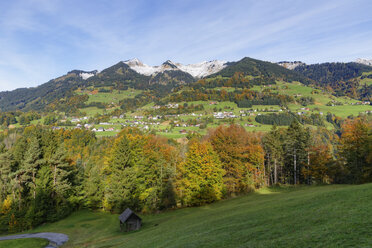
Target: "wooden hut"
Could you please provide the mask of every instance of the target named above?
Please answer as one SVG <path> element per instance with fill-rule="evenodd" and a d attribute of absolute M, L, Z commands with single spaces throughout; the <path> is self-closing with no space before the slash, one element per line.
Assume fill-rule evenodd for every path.
<path fill-rule="evenodd" d="M 132 209 L 127 208 L 119 217 L 120 225 L 120 229 L 126 231 L 126 232 L 140 229 L 142 224 L 142 219 L 131 210 Z"/>

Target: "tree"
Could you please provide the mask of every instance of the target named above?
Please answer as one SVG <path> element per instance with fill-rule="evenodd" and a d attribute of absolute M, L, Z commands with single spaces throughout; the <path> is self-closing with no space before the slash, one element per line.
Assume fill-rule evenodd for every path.
<path fill-rule="evenodd" d="M 5 199 L 10 191 L 11 179 L 11 175 L 12 171 L 14 168 L 14 160 L 12 155 L 9 151 L 4 153 L 0 154 L 0 202 Z"/>
<path fill-rule="evenodd" d="M 41 150 L 38 138 L 34 137 L 32 137 L 28 148 L 25 154 L 25 159 L 22 164 L 20 170 L 22 181 L 32 192 L 32 195 L 35 200 L 36 196 L 36 178 L 38 170 L 42 163 Z"/>
<path fill-rule="evenodd" d="M 282 138 L 280 132 L 276 126 L 274 125 L 271 131 L 264 136 L 263 141 L 264 149 L 266 153 L 267 163 L 271 178 L 271 182 L 274 184 L 278 184 L 278 172 L 279 168 L 278 167 L 282 168 L 283 157 L 283 153 Z"/>
<path fill-rule="evenodd" d="M 62 143 L 57 149 L 55 153 L 52 155 L 51 159 L 47 162 L 50 167 L 53 177 L 53 189 L 59 197 L 65 198 L 68 197 L 71 189 L 72 188 L 71 179 L 70 177 L 72 172 L 72 168 L 69 163 L 66 157 L 66 151 Z"/>
<path fill-rule="evenodd" d="M 354 120 L 347 120 L 342 126 L 342 132 L 340 142 L 340 153 L 341 157 L 345 160 L 347 167 L 350 173 L 349 178 L 350 182 L 355 183 L 372 182 L 372 123 L 364 119 L 358 118 Z"/>
<path fill-rule="evenodd" d="M 139 177 L 144 165 L 144 157 L 142 153 L 143 145 L 144 140 L 137 130 L 133 131 L 134 130 L 123 131 L 115 141 L 105 165 L 104 172 L 106 174 L 104 208 L 111 211 L 116 212 L 122 211 L 126 206 L 141 211 L 139 195 L 140 195 L 139 189 L 141 184 L 145 179 Z"/>
<path fill-rule="evenodd" d="M 223 169 L 225 170 L 224 181 L 226 188 L 227 194 L 231 195 L 237 193 L 246 192 L 250 191 L 252 187 L 258 187 L 263 183 L 264 169 L 264 153 L 261 145 L 260 144 L 260 139 L 253 134 L 249 134 L 242 126 L 233 124 L 227 127 L 221 126 L 216 129 L 211 131 L 208 136 L 208 139 L 217 153 L 222 163 Z"/>
<path fill-rule="evenodd" d="M 179 183 L 178 190 L 184 205 L 189 206 L 201 205 L 206 203 L 210 203 L 217 200 L 221 199 L 223 190 L 223 177 L 224 171 L 216 153 L 214 152 L 210 142 L 203 142 L 201 143 L 197 140 L 192 140 L 187 153 L 185 162 L 181 166 L 182 179 Z"/>
<path fill-rule="evenodd" d="M 306 166 L 302 167 L 302 172 L 305 178 L 309 178 L 310 182 L 321 183 L 331 183 L 330 173 L 330 169 L 334 163 L 332 156 L 329 146 L 323 145 L 313 146 L 308 149 L 309 155 L 309 162 Z"/>
<path fill-rule="evenodd" d="M 288 179 L 294 184 L 301 183 L 300 172 L 303 165 L 308 159 L 308 154 L 306 149 L 309 147 L 310 141 L 310 134 L 309 130 L 302 127 L 298 121 L 294 121 L 288 128 L 285 134 L 284 145 L 284 149 L 286 156 L 286 170 Z M 292 181 L 290 178 L 290 174 L 293 179 Z"/>

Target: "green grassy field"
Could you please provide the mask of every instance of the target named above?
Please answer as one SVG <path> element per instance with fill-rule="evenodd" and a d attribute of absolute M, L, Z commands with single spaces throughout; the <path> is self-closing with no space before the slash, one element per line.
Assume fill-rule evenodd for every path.
<path fill-rule="evenodd" d="M 50 243 L 49 242 L 49 241 L 45 239 L 35 238 L 28 238 L 26 239 L 8 240 L 4 241 L 0 241 L 0 248 L 43 248 Z"/>
<path fill-rule="evenodd" d="M 119 90 L 114 90 L 110 93 L 102 93 L 100 92 L 94 95 L 89 95 L 89 98 L 87 102 L 88 104 L 92 102 L 99 102 L 106 103 L 110 103 L 112 102 L 117 103 L 121 100 L 128 98 L 134 98 L 134 97 L 142 92 L 141 90 L 129 89 L 128 90 L 118 91 Z"/>
<path fill-rule="evenodd" d="M 119 227 L 118 216 L 106 213 L 85 211 L 76 212 L 67 218 L 56 223 L 44 225 L 30 232 L 61 232 L 69 235 L 70 239 L 63 247 L 156 247 L 372 247 L 372 184 L 366 184 L 356 186 L 342 185 L 278 188 L 263 189 L 249 195 L 223 201 L 202 207 L 181 209 L 152 215 L 143 215 L 143 228 L 139 231 L 121 234 Z"/>
<path fill-rule="evenodd" d="M 370 85 L 372 84 L 372 79 L 368 78 L 365 78 L 360 80 L 360 85 L 365 85 L 363 84 Z M 372 72 L 364 72 L 363 75 L 371 75 L 372 73 Z"/>

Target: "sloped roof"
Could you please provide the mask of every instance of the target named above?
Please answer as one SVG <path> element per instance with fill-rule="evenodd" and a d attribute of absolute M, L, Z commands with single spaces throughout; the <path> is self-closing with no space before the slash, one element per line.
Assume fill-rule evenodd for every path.
<path fill-rule="evenodd" d="M 132 215 L 135 215 L 137 218 L 142 219 L 139 216 L 134 213 L 131 209 L 127 208 L 119 217 L 119 219 L 122 223 L 126 222 L 128 218 Z"/>

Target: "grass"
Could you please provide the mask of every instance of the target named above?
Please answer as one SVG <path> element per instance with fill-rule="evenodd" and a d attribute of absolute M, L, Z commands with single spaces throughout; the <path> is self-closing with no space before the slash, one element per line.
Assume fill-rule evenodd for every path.
<path fill-rule="evenodd" d="M 50 243 L 49 242 L 49 241 L 45 239 L 37 238 L 28 238 L 26 239 L 22 239 L 10 240 L 0 241 L 0 248 L 43 248 Z"/>
<path fill-rule="evenodd" d="M 301 187 L 271 188 L 264 189 L 252 194 L 218 202 L 207 206 L 169 211 L 152 215 L 143 215 L 143 226 L 140 231 L 125 233 L 119 232 L 118 216 L 100 212 L 80 211 L 59 222 L 45 225 L 32 231 L 37 232 L 45 231 L 66 233 L 70 239 L 62 248 L 75 247 L 177 247 L 372 247 L 372 183 L 358 186 L 340 185 Z"/>
<path fill-rule="evenodd" d="M 131 89 L 125 90 L 120 90 L 122 91 L 116 90 L 112 90 L 112 92 L 99 92 L 96 94 L 88 94 L 89 98 L 87 102 L 88 104 L 92 102 L 112 103 L 111 102 L 117 103 L 121 100 L 128 98 L 134 98 L 134 97 L 142 92 L 142 90 L 138 90 L 129 88 Z M 88 93 L 76 92 L 78 94 L 82 95 Z"/>
<path fill-rule="evenodd" d="M 112 102 L 117 103 L 121 100 L 128 98 L 134 98 L 134 97 L 142 92 L 141 90 L 129 89 L 127 90 L 121 90 L 123 91 L 114 90 L 110 93 L 100 93 L 100 92 L 94 95 L 89 95 L 89 98 L 87 102 L 88 104 L 92 102 L 99 102 L 106 103 L 110 103 Z"/>
<path fill-rule="evenodd" d="M 365 84 L 369 86 L 370 85 L 372 84 L 372 79 L 368 78 L 365 78 L 360 80 L 360 84 L 361 86 Z M 372 72 L 364 72 L 363 75 L 371 75 L 372 73 Z"/>
<path fill-rule="evenodd" d="M 80 110 L 81 112 L 85 112 L 87 116 L 93 116 L 97 114 L 104 114 L 105 112 L 105 110 L 104 109 L 100 109 L 96 107 L 89 107 L 85 108 L 81 108 Z"/>
<path fill-rule="evenodd" d="M 372 110 L 372 106 L 370 105 L 351 105 L 331 106 L 325 106 L 309 105 L 311 106 L 306 106 L 312 109 L 317 108 L 325 114 L 327 114 L 327 112 L 330 112 L 340 117 L 345 118 L 351 115 L 358 116 L 359 113 Z"/>

